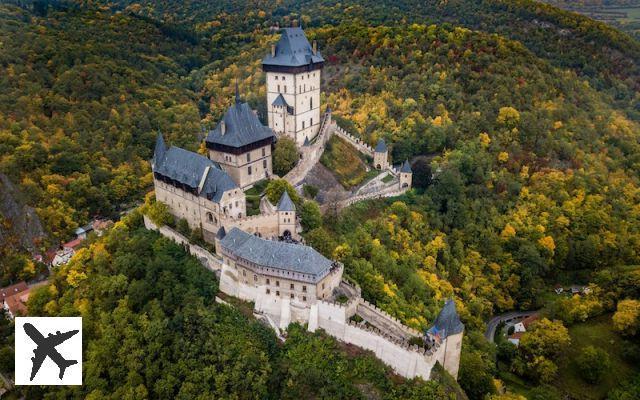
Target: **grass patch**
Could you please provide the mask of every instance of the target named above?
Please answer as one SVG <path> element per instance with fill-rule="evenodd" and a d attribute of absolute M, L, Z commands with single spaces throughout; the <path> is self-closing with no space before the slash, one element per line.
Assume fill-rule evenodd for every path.
<path fill-rule="evenodd" d="M 246 211 L 248 216 L 251 216 L 260 214 L 260 201 L 268 184 L 269 180 L 265 179 L 255 183 L 254 186 L 249 189 L 245 191 L 246 203 Z"/>
<path fill-rule="evenodd" d="M 394 178 L 394 176 L 390 174 L 387 174 L 386 176 L 382 178 L 382 182 L 385 183 L 387 183 L 393 180 Z"/>
<path fill-rule="evenodd" d="M 572 397 L 583 399 L 604 399 L 610 391 L 622 382 L 631 378 L 635 373 L 639 372 L 640 368 L 635 367 L 623 358 L 623 353 L 625 346 L 623 338 L 612 330 L 611 313 L 594 318 L 583 323 L 579 323 L 569 327 L 572 344 L 565 357 L 558 361 L 558 376 L 555 384 L 561 390 L 568 392 Z M 609 354 L 611 367 L 604 375 L 601 382 L 594 384 L 589 384 L 582 379 L 575 360 L 583 348 L 590 345 L 601 348 Z"/>
<path fill-rule="evenodd" d="M 340 184 L 347 189 L 360 185 L 368 176 L 365 163 L 361 158 L 359 152 L 352 146 L 337 136 L 332 136 L 328 142 L 325 150 L 321 158 L 321 163 L 326 167 L 333 172 Z"/>

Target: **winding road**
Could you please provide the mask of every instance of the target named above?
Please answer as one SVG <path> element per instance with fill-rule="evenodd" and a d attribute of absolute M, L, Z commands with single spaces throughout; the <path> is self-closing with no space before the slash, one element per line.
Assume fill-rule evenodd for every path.
<path fill-rule="evenodd" d="M 538 313 L 538 311 L 513 311 L 501 315 L 495 316 L 487 323 L 487 328 L 485 333 L 485 337 L 489 342 L 493 343 L 494 341 L 495 333 L 498 326 L 501 322 L 508 322 L 514 320 L 518 320 L 523 319 L 530 316 Z"/>

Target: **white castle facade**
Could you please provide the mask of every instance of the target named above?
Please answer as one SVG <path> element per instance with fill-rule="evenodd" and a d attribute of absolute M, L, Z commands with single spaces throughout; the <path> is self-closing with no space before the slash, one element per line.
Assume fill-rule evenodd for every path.
<path fill-rule="evenodd" d="M 168 227 L 157 227 L 145 216 L 145 225 L 185 245 L 209 268 L 219 273 L 221 292 L 254 303 L 256 312 L 268 320 L 276 330 L 285 330 L 291 322 L 306 324 L 309 330 L 323 329 L 336 338 L 372 351 L 401 375 L 411 378 L 417 376 L 428 379 L 435 363 L 440 362 L 453 376 L 457 376 L 463 329 L 453 301 L 447 302 L 430 331 L 420 332 L 408 327 L 363 299 L 358 286 L 343 280 L 343 265 L 326 258 L 310 247 L 299 243 L 301 229 L 294 204 L 286 190 L 274 206 L 263 196 L 259 215 L 248 216 L 245 190 L 261 180 L 272 178 L 272 147 L 279 136 L 293 137 L 304 157 L 304 150 L 324 145 L 325 137 L 311 146 L 323 125 L 320 119 L 320 86 L 323 61 L 315 43 L 311 47 L 301 28 L 287 28 L 262 64 L 267 79 L 268 127 L 263 125 L 248 104 L 240 100 L 237 88 L 235 101 L 215 128 L 208 133 L 205 141 L 207 156 L 166 145 L 163 136 L 158 134 L 152 163 L 156 200 L 166 204 L 171 214 L 188 222 L 190 229 L 201 229 L 206 242 L 215 244 L 216 256 L 189 242 L 186 238 Z M 390 167 L 388 149 L 382 140 L 375 149 L 339 132 L 374 157 L 374 168 L 391 170 L 397 174 L 399 193 L 411 188 L 412 172 L 408 161 L 395 170 Z"/>

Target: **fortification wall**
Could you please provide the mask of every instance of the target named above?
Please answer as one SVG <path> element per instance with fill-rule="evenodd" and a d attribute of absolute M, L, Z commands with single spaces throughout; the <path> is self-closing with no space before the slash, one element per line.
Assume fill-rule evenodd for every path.
<path fill-rule="evenodd" d="M 405 325 L 396 318 L 383 311 L 365 300 L 359 302 L 356 313 L 369 323 L 388 334 L 399 339 L 408 340 L 412 337 L 419 337 L 423 335 L 420 332 Z"/>
<path fill-rule="evenodd" d="M 143 217 L 145 226 L 147 229 L 159 232 L 162 236 L 166 237 L 179 244 L 185 247 L 190 254 L 198 258 L 201 263 L 208 269 L 214 272 L 221 270 L 223 264 L 221 258 L 215 255 L 198 245 L 190 243 L 189 239 L 173 229 L 165 225 L 160 227 L 156 225 L 145 215 Z"/>
<path fill-rule="evenodd" d="M 425 379 L 429 379 L 431 371 L 436 361 L 444 362 L 444 350 L 442 346 L 428 350 L 418 347 L 374 327 L 369 325 L 360 325 L 348 319 L 356 312 L 352 305 L 362 305 L 364 301 L 358 298 L 346 304 L 340 304 L 323 301 L 319 301 L 310 308 L 308 331 L 314 331 L 319 328 L 324 330 L 330 335 L 340 340 L 374 352 L 376 356 L 392 368 L 399 374 L 408 378 L 419 376 Z M 369 311 L 371 307 L 365 306 Z"/>
<path fill-rule="evenodd" d="M 301 158 L 293 169 L 286 174 L 283 178 L 293 186 L 297 186 L 306 176 L 313 167 L 319 160 L 324 150 L 326 142 L 334 130 L 335 125 L 331 120 L 331 116 L 327 113 L 324 117 L 320 127 L 319 133 L 312 144 L 300 147 Z"/>
<path fill-rule="evenodd" d="M 361 140 L 361 139 L 351 135 L 343 129 L 336 125 L 333 133 L 346 141 L 356 148 L 360 152 L 369 156 L 374 157 L 374 149 L 366 143 Z"/>

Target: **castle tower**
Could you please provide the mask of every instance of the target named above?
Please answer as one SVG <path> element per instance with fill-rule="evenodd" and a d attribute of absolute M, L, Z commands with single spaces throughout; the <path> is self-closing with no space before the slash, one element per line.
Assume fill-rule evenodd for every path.
<path fill-rule="evenodd" d="M 374 151 L 374 167 L 379 170 L 386 170 L 389 166 L 388 149 L 384 140 L 380 139 L 377 144 Z"/>
<path fill-rule="evenodd" d="M 461 322 L 455 306 L 454 299 L 448 299 L 443 308 L 438 315 L 433 325 L 426 333 L 427 337 L 431 339 L 440 341 L 440 346 L 445 348 L 442 351 L 442 358 L 439 360 L 445 369 L 456 379 L 458 374 L 461 351 L 462 340 L 464 331 L 464 324 Z"/>
<path fill-rule="evenodd" d="M 400 177 L 399 182 L 400 189 L 404 189 L 406 188 L 410 189 L 412 184 L 412 170 L 408 160 L 405 160 L 405 161 L 400 169 L 399 173 Z"/>
<path fill-rule="evenodd" d="M 246 189 L 255 183 L 272 176 L 272 145 L 276 139 L 272 130 L 261 123 L 256 114 L 247 103 L 242 101 L 236 83 L 236 91 L 235 102 L 228 109 L 216 127 L 207 134 L 205 144 L 208 150 L 210 159 L 218 163 L 234 180 L 241 188 Z"/>
<path fill-rule="evenodd" d="M 287 191 L 285 189 L 277 205 L 278 223 L 278 232 L 279 236 L 288 237 L 296 237 L 296 208 Z"/>
<path fill-rule="evenodd" d="M 324 60 L 317 48 L 316 41 L 311 45 L 300 27 L 282 28 L 282 34 L 277 44 L 272 45 L 271 51 L 263 60 L 262 66 L 266 76 L 268 123 L 269 127 L 279 136 L 285 135 L 291 137 L 300 147 L 306 139 L 311 140 L 318 134 L 321 120 L 320 103 L 321 72 L 324 65 Z"/>

